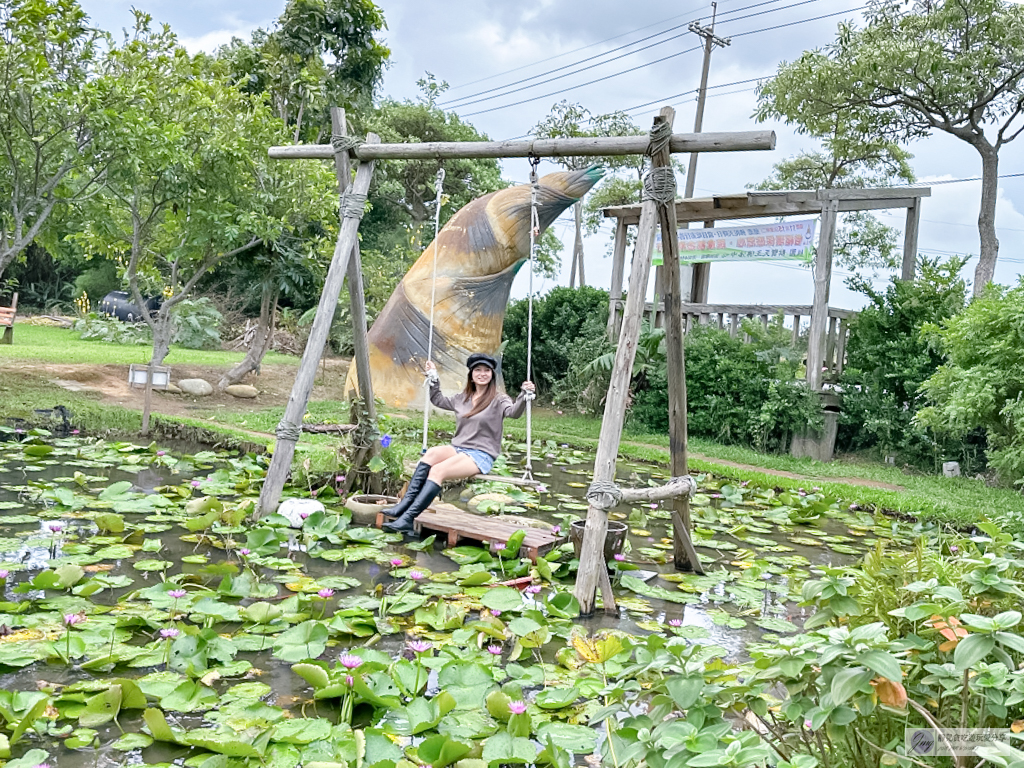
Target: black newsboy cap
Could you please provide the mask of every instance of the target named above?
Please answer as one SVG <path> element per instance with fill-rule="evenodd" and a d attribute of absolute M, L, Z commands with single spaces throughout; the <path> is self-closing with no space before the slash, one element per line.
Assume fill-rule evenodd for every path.
<path fill-rule="evenodd" d="M 475 353 L 470 355 L 466 364 L 469 370 L 471 371 L 478 366 L 483 365 L 489 368 L 493 371 L 497 370 L 498 364 L 495 358 L 485 353 Z"/>

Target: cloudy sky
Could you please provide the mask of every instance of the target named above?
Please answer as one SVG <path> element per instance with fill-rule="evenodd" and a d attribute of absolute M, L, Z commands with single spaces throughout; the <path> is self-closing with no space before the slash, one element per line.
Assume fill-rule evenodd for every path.
<path fill-rule="evenodd" d="M 688 21 L 710 22 L 711 2 L 652 0 L 445 0 L 379 0 L 389 26 L 383 38 L 393 53 L 382 94 L 398 98 L 416 98 L 416 81 L 428 71 L 452 86 L 442 101 L 495 140 L 526 135 L 559 99 L 578 102 L 596 114 L 625 109 L 644 128 L 664 103 L 677 108 L 676 131 L 692 130 L 701 62 L 698 39 L 686 30 Z M 780 63 L 832 41 L 839 20 L 860 18 L 861 0 L 719 0 L 717 32 L 733 42 L 713 55 L 704 127 L 707 132 L 772 128 L 779 134 L 775 152 L 705 154 L 699 160 L 696 195 L 737 193 L 768 175 L 774 162 L 814 145 L 784 125 L 758 125 L 751 117 L 755 104 L 754 79 L 771 75 Z M 980 176 L 980 162 L 973 148 L 941 133 L 912 145 L 912 164 L 921 184 L 932 184 L 932 197 L 924 201 L 919 246 L 929 256 L 978 253 L 977 216 L 981 182 L 938 183 Z M 270 27 L 283 9 L 286 0 L 80 0 L 96 26 L 113 31 L 132 25 L 131 7 L 150 13 L 156 21 L 169 23 L 190 50 L 212 50 L 236 36 L 247 38 L 256 27 Z M 713 265 L 709 300 L 738 303 L 811 303 L 812 284 L 809 270 L 783 263 Z M 995 280 L 1011 285 L 1024 270 L 1024 251 L 1018 245 L 1024 232 L 1024 175 L 1001 179 L 997 221 L 1001 248 Z M 608 288 L 611 259 L 604 258 L 611 230 L 587 240 L 587 282 Z M 1000 174 L 1024 174 L 1024 137 L 1001 151 Z M 832 305 L 853 309 L 864 300 L 844 287 L 845 272 L 835 271 L 832 284 Z M 505 177 L 524 182 L 529 174 L 525 159 L 504 162 Z M 572 224 L 568 215 L 555 223 L 555 230 L 571 248 Z M 903 229 L 904 211 L 879 212 L 883 222 Z M 557 281 L 540 281 L 539 290 L 568 282 L 568 247 L 563 272 Z M 520 276 L 513 294 L 525 295 L 525 275 Z M 965 275 L 972 276 L 976 259 L 969 263 Z"/>

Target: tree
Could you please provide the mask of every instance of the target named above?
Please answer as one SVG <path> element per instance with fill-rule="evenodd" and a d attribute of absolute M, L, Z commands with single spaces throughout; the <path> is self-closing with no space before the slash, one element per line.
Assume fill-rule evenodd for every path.
<path fill-rule="evenodd" d="M 909 164 L 910 154 L 895 144 L 867 137 L 843 135 L 843 127 L 838 121 L 832 125 L 830 134 L 823 138 L 824 151 L 803 152 L 774 164 L 772 175 L 752 188 L 763 190 L 852 188 L 885 187 L 899 181 L 913 182 L 915 178 Z M 869 211 L 842 214 L 836 231 L 834 253 L 840 265 L 850 268 L 892 269 L 898 266 L 896 234 L 893 228 L 884 225 Z"/>
<path fill-rule="evenodd" d="M 381 9 L 370 0 L 290 0 L 273 30 L 256 29 L 249 44 L 237 38 L 218 52 L 218 57 L 228 62 L 235 82 L 246 92 L 266 95 L 276 115 L 292 129 L 291 141 L 317 143 L 330 136 L 330 107 L 338 106 L 351 110 L 370 108 L 391 51 L 374 37 L 387 26 Z"/>
<path fill-rule="evenodd" d="M 835 41 L 823 50 L 806 51 L 796 62 L 782 64 L 775 77 L 759 89 L 758 119 L 781 118 L 809 135 L 823 135 L 838 121 L 853 128 L 851 133 L 877 137 L 882 141 L 901 142 L 943 131 L 971 145 L 979 154 L 982 166 L 982 189 L 979 214 L 980 260 L 974 276 L 974 296 L 978 296 L 993 278 L 998 252 L 995 224 L 999 150 L 1024 131 L 1024 27 L 1024 7 L 1001 0 L 923 0 L 909 5 L 899 0 L 876 0 L 867 11 L 867 24 L 862 30 L 842 23 Z"/>
<path fill-rule="evenodd" d="M 264 243 L 271 243 L 310 219 L 319 219 L 329 231 L 336 224 L 336 198 L 333 175 L 317 164 L 273 163 L 267 158 L 267 146 L 283 141 L 286 135 L 284 124 L 273 116 L 262 98 L 247 95 L 231 84 L 226 69 L 205 55 L 189 56 L 166 26 L 158 31 L 151 30 L 149 17 L 136 11 L 136 27 L 122 45 L 113 47 L 104 59 L 96 85 L 101 105 L 89 127 L 115 158 L 104 171 L 101 195 L 91 200 L 84 230 L 79 237 L 89 247 L 126 262 L 124 275 L 136 304 L 144 306 L 143 291 L 164 295 L 160 309 L 142 313 L 154 336 L 152 364 L 161 364 L 169 350 L 172 332 L 171 312 L 215 265 Z"/>
<path fill-rule="evenodd" d="M 258 371 L 264 357 L 273 344 L 278 304 L 283 295 L 299 302 L 312 296 L 316 296 L 323 277 L 322 262 L 329 262 L 332 252 L 328 231 L 308 232 L 298 237 L 292 235 L 279 237 L 275 243 L 260 245 L 237 255 L 227 266 L 238 278 L 237 282 L 257 290 L 259 295 L 259 314 L 248 338 L 245 357 L 222 376 L 217 385 L 221 389 L 240 382 L 249 372 Z"/>
<path fill-rule="evenodd" d="M 0 198 L 6 202 L 0 207 L 0 275 L 41 233 L 55 209 L 90 192 L 102 167 L 89 159 L 93 136 L 85 127 L 90 108 L 90 81 L 100 34 L 87 26 L 87 18 L 74 0 L 0 0 Z"/>
<path fill-rule="evenodd" d="M 639 197 L 639 179 L 643 172 L 644 156 L 614 156 L 601 158 L 587 157 L 566 157 L 557 159 L 558 163 L 569 169 L 583 169 L 599 161 L 612 172 L 592 192 L 586 204 L 587 231 L 596 231 L 601 222 L 595 220 L 600 217 L 599 208 L 607 205 L 626 204 Z M 582 105 L 564 100 L 553 105 L 550 113 L 531 130 L 539 138 L 572 138 L 594 136 L 617 136 L 636 135 L 642 132 L 624 112 L 616 112 L 595 116 Z M 585 284 L 583 249 L 584 202 L 580 200 L 574 206 L 575 235 L 570 287 L 575 285 L 576 270 L 578 265 L 581 286 Z M 616 173 L 622 170 L 636 170 L 638 179 L 634 184 L 627 183 Z M 635 194 L 627 194 L 635 187 Z"/>

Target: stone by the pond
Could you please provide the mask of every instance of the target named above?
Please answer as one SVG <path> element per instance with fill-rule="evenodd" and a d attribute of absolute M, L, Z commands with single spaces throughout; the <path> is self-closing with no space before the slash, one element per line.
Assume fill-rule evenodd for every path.
<path fill-rule="evenodd" d="M 306 518 L 315 512 L 325 511 L 324 505 L 320 502 L 313 499 L 299 499 L 293 498 L 282 501 L 276 513 L 288 519 L 291 528 L 301 528 Z"/>
<path fill-rule="evenodd" d="M 202 379 L 185 379 L 179 381 L 178 385 L 182 392 L 186 394 L 199 397 L 213 395 L 213 386 L 208 382 Z"/>
<path fill-rule="evenodd" d="M 258 394 L 258 390 L 253 385 L 239 384 L 227 386 L 224 391 L 228 394 L 234 397 L 248 399 L 256 398 Z"/>

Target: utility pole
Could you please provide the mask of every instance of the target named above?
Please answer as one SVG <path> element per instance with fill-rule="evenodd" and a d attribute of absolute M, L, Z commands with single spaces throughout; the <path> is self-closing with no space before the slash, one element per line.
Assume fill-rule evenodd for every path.
<path fill-rule="evenodd" d="M 705 43 L 701 81 L 698 93 L 694 132 L 701 133 L 704 111 L 711 56 L 715 47 L 725 47 L 731 45 L 731 39 L 718 37 L 714 32 L 715 20 L 717 13 L 717 2 L 712 2 L 713 13 L 710 27 L 703 27 L 696 21 L 689 23 L 689 30 L 703 39 Z M 699 263 L 692 266 L 690 302 L 706 303 L 708 282 L 710 267 L 710 263 Z M 684 198 L 691 198 L 694 192 L 698 153 L 690 153 L 684 193 Z M 682 228 L 688 228 L 690 223 L 683 223 Z"/>

